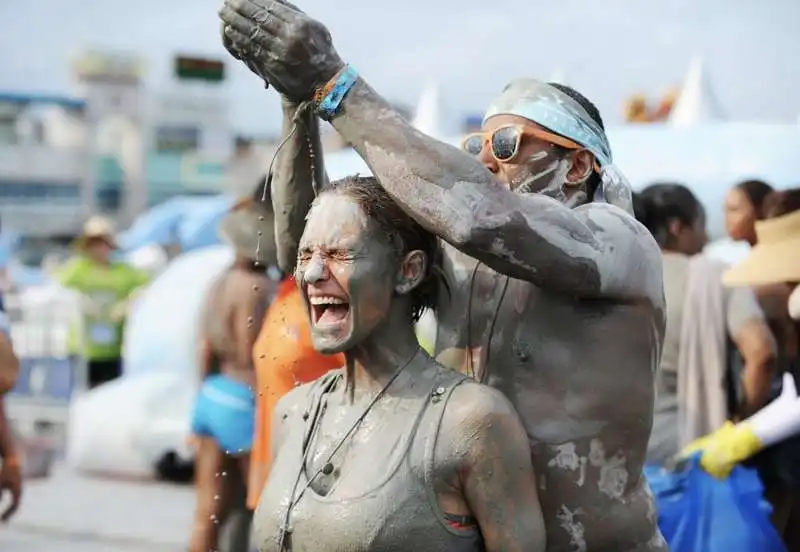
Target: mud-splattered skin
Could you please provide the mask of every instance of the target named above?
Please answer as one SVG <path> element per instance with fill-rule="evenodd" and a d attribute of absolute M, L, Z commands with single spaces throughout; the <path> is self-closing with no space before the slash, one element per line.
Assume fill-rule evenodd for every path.
<path fill-rule="evenodd" d="M 421 224 L 447 243 L 444 267 L 451 293 L 438 307 L 438 359 L 449 366 L 474 373 L 507 395 L 523 419 L 539 484 L 549 551 L 604 552 L 662 551 L 668 549 L 657 528 L 654 503 L 641 474 L 652 418 L 654 377 L 664 333 L 664 305 L 660 252 L 650 234 L 623 211 L 604 204 L 589 204 L 570 209 L 548 196 L 515 194 L 497 180 L 480 161 L 415 130 L 362 80 L 349 92 L 332 124 L 357 150 L 392 197 Z M 278 8 L 278 2 L 265 2 L 269 14 L 279 13 L 260 29 L 261 49 L 273 54 L 251 59 L 270 80 L 298 101 L 311 97 L 302 79 L 292 77 L 292 65 L 318 65 L 322 75 L 331 76 L 340 60 L 330 44 L 301 60 L 282 57 L 298 41 L 308 41 L 308 33 L 321 37 L 320 24 L 301 14 Z M 275 212 L 305 210 L 301 195 L 308 193 L 291 174 L 309 174 L 307 141 L 302 128 L 282 152 L 274 188 L 284 190 Z M 223 19 L 234 29 L 226 32 L 239 49 L 252 49 L 253 22 L 242 15 L 241 2 L 229 1 L 226 10 L 238 9 L 243 21 L 222 13 Z M 279 233 L 298 235 L 300 229 L 278 220 Z M 296 186 L 295 196 L 290 198 L 289 185 Z"/>
<path fill-rule="evenodd" d="M 479 385 L 442 366 L 419 350 L 413 331 L 408 296 L 427 273 L 427 259 L 422 251 L 409 251 L 400 261 L 380 229 L 375 228 L 358 203 L 336 191 L 321 195 L 313 207 L 299 249 L 296 278 L 307 303 L 315 348 L 331 352 L 345 352 L 348 368 L 332 375 L 336 382 L 316 404 L 312 398 L 327 377 L 294 390 L 280 401 L 273 418 L 274 464 L 255 516 L 257 545 L 264 552 L 280 551 L 278 540 L 290 502 L 291 551 L 351 550 L 355 552 L 448 551 L 457 552 L 544 551 L 544 528 L 522 424 L 506 397 L 490 387 Z M 444 520 L 444 513 L 473 517 L 477 526 L 454 529 Z M 325 301 L 335 304 L 340 300 L 348 305 L 346 314 L 315 308 Z M 341 448 L 337 446 L 366 410 L 367 414 Z M 313 433 L 305 433 L 312 419 L 319 420 Z M 333 469 L 311 478 L 329 462 Z M 302 465 L 301 486 L 292 492 Z M 370 408 L 373 398 L 385 388 L 385 394 Z M 311 435 L 305 449 L 304 435 Z M 318 411 L 313 404 L 326 405 Z"/>

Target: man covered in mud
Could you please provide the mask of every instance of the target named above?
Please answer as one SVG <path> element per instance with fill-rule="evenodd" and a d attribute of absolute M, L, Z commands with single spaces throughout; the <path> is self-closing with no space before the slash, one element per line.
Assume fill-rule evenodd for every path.
<path fill-rule="evenodd" d="M 534 467 L 539 478 L 549 551 L 659 551 L 668 549 L 657 527 L 653 501 L 641 472 L 652 419 L 654 375 L 664 334 L 664 303 L 660 253 L 650 234 L 633 219 L 628 184 L 614 166 L 600 115 L 590 102 L 570 88 L 529 80 L 512 81 L 488 109 L 481 134 L 466 138 L 463 152 L 416 131 L 335 52 L 328 29 L 293 6 L 278 0 L 227 0 L 221 11 L 224 43 L 231 53 L 283 95 L 288 142 L 281 152 L 272 193 L 277 212 L 284 217 L 277 228 L 282 260 L 289 263 L 301 232 L 315 176 L 322 177 L 321 157 L 309 148 L 317 142 L 316 116 L 328 121 L 359 152 L 386 191 L 411 217 L 446 242 L 443 269 L 451 292 L 438 303 L 437 359 L 503 391 L 516 407 L 527 429 Z"/>

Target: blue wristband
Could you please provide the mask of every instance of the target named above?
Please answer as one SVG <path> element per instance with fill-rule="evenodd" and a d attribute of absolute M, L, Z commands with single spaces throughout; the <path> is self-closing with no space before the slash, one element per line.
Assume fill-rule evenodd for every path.
<path fill-rule="evenodd" d="M 359 77 L 358 73 L 353 67 L 348 65 L 339 75 L 324 97 L 319 102 L 316 110 L 318 115 L 324 120 L 329 121 L 335 116 L 340 106 L 346 95 L 355 84 Z"/>

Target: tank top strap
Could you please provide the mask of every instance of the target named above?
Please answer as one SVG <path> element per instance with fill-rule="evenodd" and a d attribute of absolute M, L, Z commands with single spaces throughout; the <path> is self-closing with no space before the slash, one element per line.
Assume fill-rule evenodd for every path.
<path fill-rule="evenodd" d="M 425 490 L 431 509 L 444 527 L 451 531 L 451 527 L 439 505 L 434 486 L 434 467 L 436 447 L 445 411 L 454 391 L 464 382 L 473 379 L 466 375 L 448 370 L 449 381 L 440 382 L 432 391 L 429 401 L 430 405 L 428 409 L 431 413 L 433 423 L 428 426 L 429 432 L 425 440 L 423 482 Z"/>
<path fill-rule="evenodd" d="M 304 434 L 302 444 L 302 454 L 304 455 L 323 412 L 323 403 L 327 394 L 332 391 L 343 376 L 343 369 L 339 369 L 331 370 L 315 381 L 309 390 L 306 404 L 306 408 L 302 415 L 305 422 Z"/>

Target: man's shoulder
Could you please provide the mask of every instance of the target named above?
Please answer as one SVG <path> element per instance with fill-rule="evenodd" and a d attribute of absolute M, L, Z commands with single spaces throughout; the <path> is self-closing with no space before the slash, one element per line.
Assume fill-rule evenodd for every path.
<path fill-rule="evenodd" d="M 618 240 L 622 243 L 638 242 L 647 250 L 660 254 L 660 250 L 651 233 L 633 215 L 618 207 L 607 203 L 597 202 L 592 202 L 576 208 L 575 211 L 586 223 L 591 225 L 593 230 L 604 236 Z"/>
<path fill-rule="evenodd" d="M 646 298 L 658 305 L 663 304 L 663 279 L 662 256 L 660 249 L 651 233 L 630 214 L 615 206 L 603 203 L 590 203 L 576 209 L 576 212 L 593 231 L 604 248 L 604 254 L 600 256 L 601 285 L 604 292 L 622 296 L 631 295 L 635 298 Z"/>

